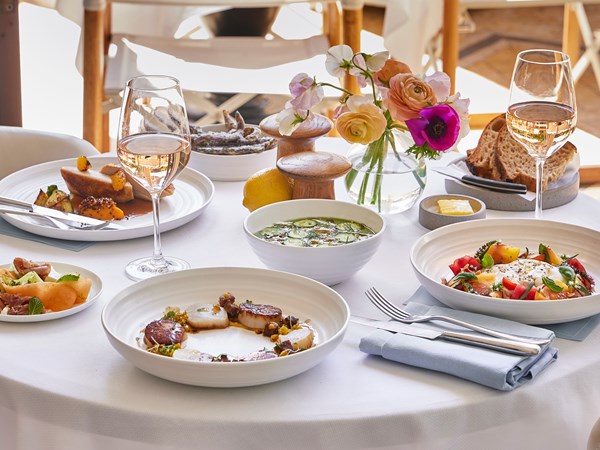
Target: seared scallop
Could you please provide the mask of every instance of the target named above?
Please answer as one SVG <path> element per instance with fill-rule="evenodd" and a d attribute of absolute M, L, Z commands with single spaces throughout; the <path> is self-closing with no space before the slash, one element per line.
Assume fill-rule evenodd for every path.
<path fill-rule="evenodd" d="M 219 329 L 229 327 L 229 321 L 227 313 L 221 306 L 212 304 L 196 304 L 188 307 L 186 311 L 188 317 L 187 321 L 190 326 L 196 329 Z"/>
<path fill-rule="evenodd" d="M 289 341 L 291 344 L 294 351 L 304 350 L 312 347 L 314 340 L 314 334 L 313 330 L 309 327 L 305 326 L 300 326 L 302 327 L 292 330 L 285 335 L 281 334 L 279 336 L 279 342 Z"/>
<path fill-rule="evenodd" d="M 278 323 L 282 321 L 282 310 L 276 307 L 269 305 L 264 305 L 249 303 L 241 303 L 239 306 L 239 314 L 238 319 L 241 324 L 249 328 L 262 331 L 269 322 L 276 322 Z"/>
<path fill-rule="evenodd" d="M 144 334 L 144 341 L 147 346 L 151 347 L 155 345 L 172 345 L 181 343 L 185 337 L 185 332 L 181 324 L 170 319 L 159 319 L 161 320 L 156 320 L 150 323 L 145 327 Z"/>

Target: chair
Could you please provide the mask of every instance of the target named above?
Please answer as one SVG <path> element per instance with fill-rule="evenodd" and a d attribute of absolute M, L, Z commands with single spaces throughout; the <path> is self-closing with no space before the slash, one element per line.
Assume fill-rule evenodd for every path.
<path fill-rule="evenodd" d="M 0 164 L 0 179 L 24 168 L 51 160 L 57 160 L 81 155 L 90 156 L 99 155 L 98 151 L 91 143 L 79 138 L 64 134 L 25 129 L 17 127 L 0 126 L 0 156 L 2 156 L 2 164 Z"/>
<path fill-rule="evenodd" d="M 326 0 L 323 33 L 306 39 L 288 40 L 279 39 L 267 40 L 261 37 L 220 37 L 208 39 L 176 39 L 172 36 L 143 36 L 131 34 L 112 34 L 110 29 L 111 19 L 110 10 L 104 1 L 84 0 L 85 11 L 84 22 L 84 138 L 104 150 L 108 150 L 108 125 L 103 107 L 105 88 L 110 95 L 120 91 L 129 77 L 152 71 L 163 71 L 168 65 L 168 72 L 181 79 L 184 90 L 199 92 L 233 92 L 237 94 L 225 104 L 217 105 L 202 101 L 206 114 L 200 124 L 213 123 L 220 115 L 223 108 L 235 109 L 245 103 L 257 93 L 287 93 L 287 84 L 295 73 L 314 69 L 306 62 L 323 57 L 328 47 L 341 41 L 339 14 L 337 4 Z M 177 6 L 219 5 L 223 6 L 248 7 L 296 4 L 307 0 L 258 0 L 250 2 L 243 0 L 176 0 L 172 1 L 140 0 L 113 0 L 110 4 L 122 3 L 138 6 L 145 4 Z M 347 43 L 360 47 L 359 41 L 354 34 L 362 29 L 361 17 L 358 13 L 362 7 L 362 0 L 345 0 L 341 3 L 348 6 L 344 13 L 347 23 L 344 32 L 353 36 L 344 39 Z M 116 55 L 108 55 L 106 68 L 104 62 L 109 43 L 116 43 Z M 324 65 L 321 61 L 313 67 L 323 67 L 323 73 L 318 75 L 320 79 L 328 79 L 337 83 L 324 70 Z M 244 93 L 237 90 L 241 80 L 250 86 Z M 354 92 L 358 87 L 349 86 Z M 149 55 L 154 58 L 143 58 Z"/>

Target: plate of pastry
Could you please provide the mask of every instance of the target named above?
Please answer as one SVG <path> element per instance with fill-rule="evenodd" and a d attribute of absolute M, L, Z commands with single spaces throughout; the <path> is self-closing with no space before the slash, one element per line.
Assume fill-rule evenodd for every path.
<path fill-rule="evenodd" d="M 68 208 L 72 208 L 75 213 L 87 206 L 87 199 L 91 197 L 112 198 L 113 194 L 116 200 L 106 210 L 102 209 L 101 213 L 110 216 L 95 218 L 112 219 L 121 226 L 116 229 L 88 230 L 72 229 L 68 230 L 56 228 L 49 222 L 26 216 L 5 214 L 4 219 L 15 227 L 39 235 L 53 238 L 78 241 L 116 241 L 153 235 L 152 205 L 146 192 L 133 184 L 129 178 L 122 178 L 118 160 L 115 156 L 98 156 L 86 158 L 90 166 L 85 171 L 81 171 L 81 162 L 76 158 L 53 161 L 25 168 L 0 180 L 0 191 L 4 196 L 32 203 L 47 194 L 57 190 L 67 195 L 69 202 Z M 169 231 L 185 224 L 202 214 L 212 200 L 214 193 L 214 186 L 208 177 L 193 169 L 186 167 L 165 191 L 160 202 L 161 232 Z M 89 209 L 95 209 L 92 204 Z"/>

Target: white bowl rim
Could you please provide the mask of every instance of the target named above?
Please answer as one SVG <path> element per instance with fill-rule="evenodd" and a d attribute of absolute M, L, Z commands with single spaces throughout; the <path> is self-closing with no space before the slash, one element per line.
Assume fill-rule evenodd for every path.
<path fill-rule="evenodd" d="M 260 268 L 235 266 L 220 266 L 218 267 L 203 267 L 188 269 L 185 271 L 205 271 L 234 270 L 252 271 L 265 273 L 268 272 L 276 272 L 282 276 L 305 279 L 312 283 L 316 283 L 321 285 L 332 293 L 338 298 L 340 307 L 342 307 L 345 318 L 344 322 L 338 330 L 324 342 L 318 345 L 294 354 L 286 356 L 285 358 L 296 357 L 306 358 L 306 356 L 315 352 L 320 352 L 323 344 L 333 342 L 340 339 L 340 336 L 345 333 L 350 321 L 351 312 L 348 304 L 341 294 L 324 284 L 307 277 L 292 273 L 264 268 Z M 132 290 L 133 292 L 140 283 L 129 286 L 116 293 L 104 306 L 101 315 L 101 322 L 104 329 L 111 337 L 127 348 L 147 358 L 155 358 L 156 361 L 164 361 L 164 356 L 149 352 L 122 339 L 113 332 L 106 323 L 107 310 L 117 301 L 127 296 Z M 169 363 L 179 365 L 196 367 L 200 366 L 213 367 L 217 366 L 224 367 L 235 367 L 241 364 L 245 367 L 252 365 L 268 364 L 272 365 L 284 359 L 273 359 L 246 361 L 233 361 L 225 363 L 214 362 L 196 361 L 181 359 L 174 359 Z M 168 278 L 175 278 L 184 271 L 180 271 L 162 275 L 146 280 L 148 282 L 160 279 L 161 282 L 168 282 Z"/>
<path fill-rule="evenodd" d="M 549 303 L 558 304 L 572 303 L 573 299 L 537 300 L 533 302 L 529 300 L 508 299 L 483 296 L 467 292 L 463 293 L 470 295 L 474 298 L 484 299 L 490 303 L 505 304 L 508 302 L 515 304 L 540 305 L 541 306 Z M 491 222 L 503 222 L 508 223 L 517 221 L 522 222 L 535 223 L 541 219 L 519 218 L 494 218 L 492 219 L 480 219 L 452 224 L 443 227 L 444 232 L 448 232 L 449 227 L 460 227 L 475 226 L 485 221 L 487 226 Z M 417 247 L 422 244 L 426 236 L 431 236 L 431 234 L 442 232 L 442 228 L 428 232 L 419 238 L 411 247 L 409 257 L 413 268 L 423 277 L 435 282 L 445 290 L 451 290 L 447 292 L 453 292 L 457 290 L 443 284 L 439 280 L 435 280 L 420 270 L 414 259 L 414 253 Z M 561 225 L 576 228 L 582 231 L 587 230 L 596 231 L 586 227 L 562 222 L 542 219 L 551 225 Z M 580 297 L 578 301 L 584 301 L 587 299 L 592 299 L 597 296 L 600 296 L 600 292 L 597 291 L 588 296 Z"/>
<path fill-rule="evenodd" d="M 337 248 L 348 248 L 365 245 L 368 245 L 369 241 L 380 238 L 386 230 L 387 226 L 386 220 L 382 216 L 366 207 L 349 202 L 331 199 L 294 199 L 281 202 L 274 203 L 261 207 L 247 215 L 243 223 L 243 227 L 246 234 L 254 240 L 263 243 L 279 248 L 279 247 L 289 249 L 296 252 L 303 251 L 330 251 Z M 276 243 L 270 242 L 260 238 L 250 231 L 248 225 L 248 221 L 255 217 L 255 213 L 264 212 L 264 208 L 275 208 L 284 203 L 297 203 L 320 204 L 327 204 L 324 202 L 335 202 L 339 204 L 347 205 L 351 208 L 359 209 L 366 212 L 379 219 L 382 227 L 370 237 L 364 240 L 344 244 L 340 246 L 324 247 L 304 247 L 282 246 Z"/>

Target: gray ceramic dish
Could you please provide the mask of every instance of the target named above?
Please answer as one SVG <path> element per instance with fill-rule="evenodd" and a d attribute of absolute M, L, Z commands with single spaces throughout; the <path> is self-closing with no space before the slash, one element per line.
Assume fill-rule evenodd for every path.
<path fill-rule="evenodd" d="M 421 225 L 428 229 L 432 230 L 447 225 L 460 222 L 478 219 L 482 219 L 486 217 L 486 205 L 479 199 L 473 197 L 462 195 L 444 194 L 440 195 L 429 196 L 421 201 L 419 207 L 419 221 Z M 439 213 L 438 200 L 449 199 L 465 200 L 469 201 L 474 212 L 473 214 L 456 216 L 454 215 L 447 215 Z"/>

